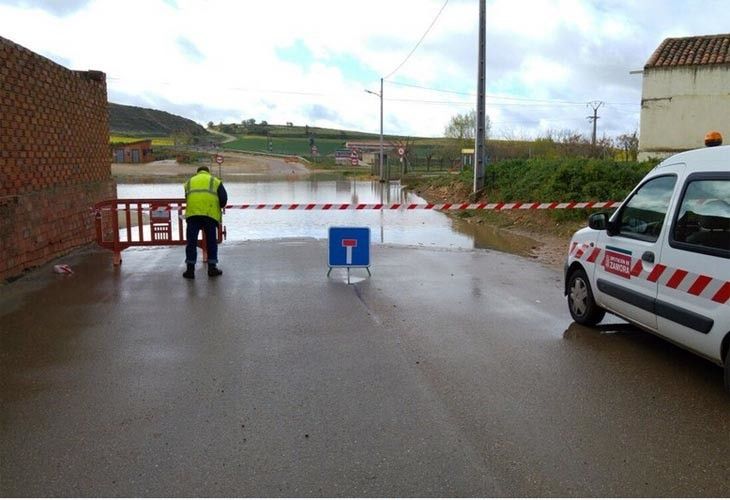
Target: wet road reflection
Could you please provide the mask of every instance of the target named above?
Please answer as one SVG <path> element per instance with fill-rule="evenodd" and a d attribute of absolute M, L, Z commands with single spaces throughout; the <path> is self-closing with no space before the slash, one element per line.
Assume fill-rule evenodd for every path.
<path fill-rule="evenodd" d="M 620 370 L 614 375 L 618 378 L 634 376 L 643 380 L 662 380 L 664 386 L 668 380 L 675 389 L 689 393 L 697 390 L 697 384 L 708 384 L 716 390 L 721 398 L 724 396 L 722 386 L 722 368 L 699 356 L 678 347 L 668 341 L 612 316 L 608 316 L 609 322 L 600 324 L 594 327 L 588 327 L 573 323 L 563 332 L 563 339 L 580 348 L 587 349 L 599 354 L 594 360 L 598 364 L 609 366 L 620 366 Z M 651 394 L 652 388 L 646 387 Z"/>
<path fill-rule="evenodd" d="M 378 249 L 377 273 L 353 287 L 324 276 L 324 241 L 252 241 L 229 246 L 225 279 L 182 281 L 180 248 L 129 250 L 122 267 L 113 269 L 108 252 L 90 251 L 64 257 L 76 272 L 66 277 L 44 270 L 12 283 L 0 295 L 0 492 L 5 496 L 305 496 L 438 496 L 725 497 L 730 429 L 730 407 L 719 367 L 610 316 L 595 329 L 570 324 L 559 272 L 500 252 L 470 252 L 384 246 Z"/>
<path fill-rule="evenodd" d="M 224 218 L 228 233 L 227 238 L 232 241 L 276 239 L 294 237 L 308 237 L 326 240 L 328 226 L 367 226 L 371 228 L 373 243 L 464 249 L 487 248 L 527 255 L 536 242 L 528 238 L 510 234 L 491 226 L 471 224 L 463 220 L 453 219 L 440 212 L 428 210 L 362 210 L 326 211 L 251 210 L 229 209 Z M 254 179 L 250 182 L 225 182 L 231 204 L 282 203 L 366 203 L 426 203 L 423 199 L 404 190 L 399 182 L 381 183 L 374 181 L 338 180 L 313 180 L 275 181 Z M 118 184 L 118 198 L 152 198 L 183 197 L 182 187 L 176 184 Z"/>

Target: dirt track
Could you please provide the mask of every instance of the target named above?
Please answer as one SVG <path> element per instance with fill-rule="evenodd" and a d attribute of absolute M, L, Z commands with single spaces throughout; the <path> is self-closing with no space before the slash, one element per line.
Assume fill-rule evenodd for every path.
<path fill-rule="evenodd" d="M 239 176 L 253 176 L 282 177 L 306 175 L 311 172 L 302 162 L 294 157 L 284 158 L 258 156 L 239 153 L 226 152 L 221 154 L 224 158 L 224 162 L 220 167 L 211 160 L 210 164 L 211 172 L 218 175 L 219 171 L 224 179 L 230 179 Z M 186 178 L 194 174 L 199 165 L 179 164 L 174 160 L 162 160 L 144 164 L 126 164 L 112 163 L 112 175 L 117 178 L 126 180 L 133 179 L 164 182 Z"/>

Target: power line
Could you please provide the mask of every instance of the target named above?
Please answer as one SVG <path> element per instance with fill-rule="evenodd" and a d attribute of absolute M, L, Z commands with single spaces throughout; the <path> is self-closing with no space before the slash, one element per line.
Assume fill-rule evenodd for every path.
<path fill-rule="evenodd" d="M 273 94 L 290 95 L 313 96 L 329 96 L 333 95 L 332 93 L 318 92 L 314 92 L 291 90 L 261 89 L 238 87 L 215 87 L 216 90 L 223 90 L 259 94 Z M 141 81 L 117 77 L 108 77 L 108 80 L 113 80 L 119 82 L 132 82 L 137 83 L 165 85 L 166 86 L 176 85 L 175 83 L 160 81 Z"/>
<path fill-rule="evenodd" d="M 601 101 L 592 101 L 586 104 L 587 107 L 591 107 L 593 110 L 593 115 L 587 117 L 589 121 L 591 121 L 593 126 L 592 129 L 592 146 L 595 147 L 596 143 L 597 121 L 600 118 L 597 113 L 599 108 L 605 104 Z"/>
<path fill-rule="evenodd" d="M 466 92 L 462 92 L 451 90 L 446 90 L 423 86 L 412 84 L 403 83 L 401 82 L 389 81 L 391 84 L 399 86 L 410 87 L 422 89 L 435 91 L 444 93 L 448 93 L 475 97 L 477 94 Z"/>
<path fill-rule="evenodd" d="M 496 102 L 488 100 L 487 104 L 491 107 L 529 107 L 536 108 L 575 107 L 583 107 L 584 103 L 577 104 L 559 102 L 549 103 L 517 102 L 519 103 L 509 102 Z M 427 104 L 446 104 L 457 105 L 474 106 L 474 103 L 470 101 L 434 100 L 399 98 L 386 98 L 385 101 L 398 102 L 407 102 Z"/>
<path fill-rule="evenodd" d="M 544 99 L 487 94 L 486 97 L 508 100 L 551 103 L 558 103 L 584 106 L 585 101 L 572 101 L 556 99 Z M 475 93 L 457 91 L 406 83 L 393 81 L 388 81 L 393 85 L 416 88 L 420 89 L 466 96 L 472 97 L 476 97 Z M 624 106 L 637 106 L 641 103 L 613 102 L 604 102 L 605 105 Z"/>
<path fill-rule="evenodd" d="M 513 124 L 525 124 L 532 125 L 542 123 L 544 123 L 577 122 L 581 121 L 585 118 L 579 117 L 575 117 L 571 118 L 564 118 L 560 119 L 548 118 L 528 119 L 520 120 L 498 121 L 490 121 L 491 126 Z"/>
<path fill-rule="evenodd" d="M 317 92 L 292 91 L 268 89 L 250 89 L 235 87 L 228 87 L 227 90 L 230 90 L 246 92 L 254 92 L 267 93 L 278 94 L 291 95 L 314 96 L 327 96 L 332 94 Z"/>
<path fill-rule="evenodd" d="M 408 99 L 396 98 L 387 98 L 384 100 L 391 102 L 415 103 L 420 104 L 429 104 L 446 105 L 467 106 L 474 107 L 474 102 L 456 101 L 451 101 L 443 100 L 445 101 L 431 100 Z"/>
<path fill-rule="evenodd" d="M 415 51 L 420 45 L 436 22 L 446 6 L 450 0 L 446 0 L 441 8 L 431 23 L 428 28 L 419 40 L 415 46 L 401 63 L 392 71 L 388 75 L 383 78 L 387 79 L 398 71 L 408 60 Z"/>
<path fill-rule="evenodd" d="M 586 101 L 571 101 L 555 99 L 545 99 L 489 94 L 485 94 L 490 106 L 524 106 L 528 107 L 579 106 L 584 106 Z M 342 97 L 352 95 L 348 92 L 342 93 L 301 91 L 295 90 L 250 88 L 240 87 L 216 87 L 217 90 L 224 90 L 256 94 L 268 94 L 321 97 Z M 474 102 L 439 100 L 396 98 L 391 98 L 387 101 L 414 102 L 420 102 L 426 104 L 440 104 L 469 105 L 473 106 Z M 389 83 L 401 86 L 416 88 L 438 92 L 475 97 L 476 94 L 403 83 L 390 81 Z M 641 103 L 604 102 L 604 106 L 614 106 L 637 107 Z M 146 84 L 156 84 L 170 86 L 176 85 L 175 83 L 163 81 L 145 81 Z M 111 76 L 107 79 L 119 82 L 130 81 L 137 82 L 137 80 Z M 507 101 L 509 102 L 495 102 L 495 100 Z"/>

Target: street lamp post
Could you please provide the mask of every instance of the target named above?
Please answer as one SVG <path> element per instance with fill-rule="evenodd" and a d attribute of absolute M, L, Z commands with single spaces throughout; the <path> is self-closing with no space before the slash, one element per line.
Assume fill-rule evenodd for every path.
<path fill-rule="evenodd" d="M 384 176 L 383 157 L 384 153 L 383 130 L 383 77 L 380 80 L 380 93 L 375 92 L 365 89 L 365 92 L 378 96 L 380 99 L 380 145 L 379 166 L 379 170 L 380 182 L 385 182 Z"/>

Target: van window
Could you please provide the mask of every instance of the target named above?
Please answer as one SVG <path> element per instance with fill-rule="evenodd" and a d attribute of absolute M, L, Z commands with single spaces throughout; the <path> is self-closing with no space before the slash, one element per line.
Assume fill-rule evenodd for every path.
<path fill-rule="evenodd" d="M 623 207 L 619 216 L 619 235 L 627 237 L 652 242 L 656 241 L 661 231 L 676 181 L 676 176 L 663 176 L 651 179 L 640 187 Z"/>
<path fill-rule="evenodd" d="M 691 180 L 687 185 L 682 198 L 677 220 L 672 234 L 674 242 L 686 244 L 685 249 L 701 251 L 707 249 L 724 251 L 730 254 L 730 178 L 722 179 L 705 179 Z"/>

